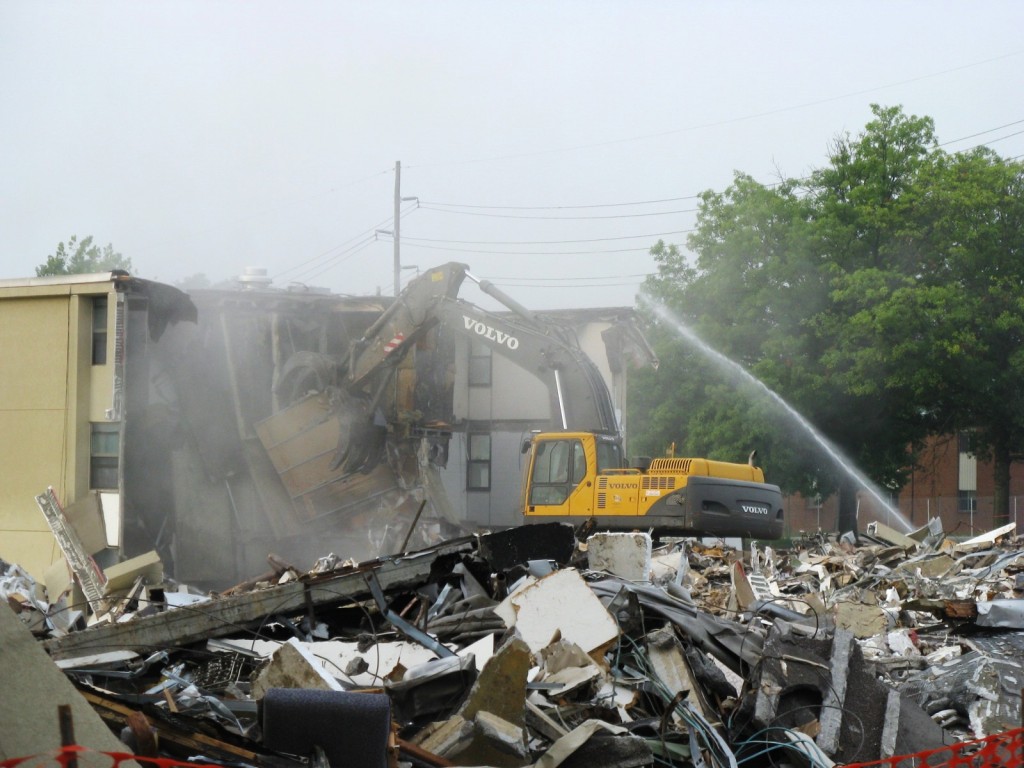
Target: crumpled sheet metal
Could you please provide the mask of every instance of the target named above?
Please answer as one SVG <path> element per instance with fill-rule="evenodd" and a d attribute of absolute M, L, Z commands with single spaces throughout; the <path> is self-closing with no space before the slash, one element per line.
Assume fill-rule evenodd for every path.
<path fill-rule="evenodd" d="M 1002 599 L 993 601 L 977 602 L 978 615 L 975 624 L 982 627 L 1024 630 L 1024 599 Z"/>
<path fill-rule="evenodd" d="M 686 599 L 686 593 L 672 587 L 662 588 L 647 584 L 639 584 L 616 578 L 606 578 L 590 582 L 589 587 L 608 605 L 613 605 L 616 598 L 623 593 L 629 593 L 637 596 L 642 607 L 669 621 L 689 637 L 698 648 L 714 656 L 735 672 L 741 673 L 757 664 L 761 657 L 763 638 L 748 626 L 706 613 Z"/>

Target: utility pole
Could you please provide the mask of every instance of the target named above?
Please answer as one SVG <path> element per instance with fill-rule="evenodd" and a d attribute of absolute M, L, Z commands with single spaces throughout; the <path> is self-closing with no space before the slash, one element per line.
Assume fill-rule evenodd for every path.
<path fill-rule="evenodd" d="M 397 299 L 400 291 L 400 273 L 401 269 L 400 256 L 400 217 L 401 195 L 400 187 L 401 169 L 400 161 L 396 161 L 395 166 L 394 209 L 393 235 L 394 285 L 394 295 Z"/>

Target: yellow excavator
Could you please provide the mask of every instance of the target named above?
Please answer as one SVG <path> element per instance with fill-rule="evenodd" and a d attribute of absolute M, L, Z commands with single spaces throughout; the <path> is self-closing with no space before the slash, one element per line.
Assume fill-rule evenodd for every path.
<path fill-rule="evenodd" d="M 526 521 L 563 521 L 577 524 L 592 519 L 598 529 L 652 529 L 660 533 L 693 534 L 754 538 L 766 540 L 781 538 L 783 531 L 782 495 L 778 486 L 766 484 L 762 469 L 750 463 L 742 464 L 695 458 L 668 457 L 636 460 L 631 467 L 623 467 L 615 437 L 588 432 L 536 433 L 524 447 L 529 454 L 523 485 L 523 508 Z"/>

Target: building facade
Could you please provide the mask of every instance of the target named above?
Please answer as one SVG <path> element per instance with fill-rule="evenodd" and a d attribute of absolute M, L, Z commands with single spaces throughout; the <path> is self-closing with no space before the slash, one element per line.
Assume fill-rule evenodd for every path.
<path fill-rule="evenodd" d="M 994 490 L 994 469 L 991 462 L 980 460 L 970 452 L 965 434 L 932 436 L 926 441 L 906 484 L 898 494 L 882 494 L 892 511 L 887 510 L 869 494 L 861 492 L 857 527 L 863 531 L 868 523 L 876 520 L 898 530 L 920 528 L 933 518 L 939 518 L 946 533 L 956 537 L 972 537 L 996 527 L 993 502 Z M 835 497 L 810 498 L 794 495 L 786 498 L 786 535 L 798 536 L 819 531 L 831 532 L 836 530 L 838 509 Z M 1016 524 L 1018 533 L 1024 533 L 1024 465 L 1014 461 L 1010 468 L 1009 521 Z"/>
<path fill-rule="evenodd" d="M 148 396 L 149 350 L 169 324 L 195 319 L 195 310 L 185 295 L 175 289 L 117 273 L 0 281 L 0 351 L 5 362 L 0 380 L 0 453 L 0 558 L 17 563 L 38 576 L 61 555 L 54 537 L 34 498 L 51 487 L 65 507 L 91 497 L 102 518 L 102 540 L 96 554 L 102 559 L 102 550 L 119 551 L 131 535 L 121 515 L 126 502 L 123 475 L 130 432 L 126 431 L 126 415 Z"/>

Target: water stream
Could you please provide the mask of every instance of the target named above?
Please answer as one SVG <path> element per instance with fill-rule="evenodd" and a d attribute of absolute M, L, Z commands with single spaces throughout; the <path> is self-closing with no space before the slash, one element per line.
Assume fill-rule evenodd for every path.
<path fill-rule="evenodd" d="M 677 318 L 665 307 L 659 303 L 647 300 L 647 304 L 658 317 L 672 327 L 677 334 L 697 348 L 727 373 L 755 385 L 784 410 L 785 414 L 807 434 L 848 477 L 856 481 L 888 514 L 887 524 L 896 523 L 893 527 L 909 533 L 914 528 L 904 515 L 884 498 L 878 486 L 870 480 L 801 414 L 778 394 L 740 364 L 709 345 L 684 323 Z"/>

